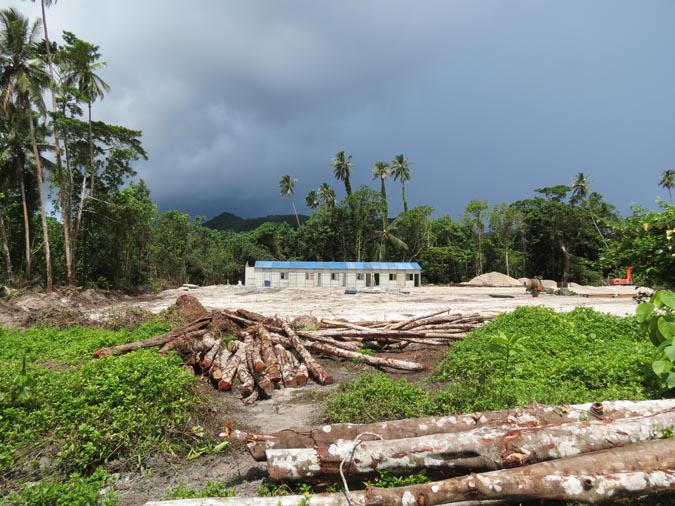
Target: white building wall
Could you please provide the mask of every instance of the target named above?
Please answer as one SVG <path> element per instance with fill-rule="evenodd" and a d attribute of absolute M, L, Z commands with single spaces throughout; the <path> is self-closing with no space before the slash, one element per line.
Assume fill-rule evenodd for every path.
<path fill-rule="evenodd" d="M 419 271 L 323 271 L 284 270 L 285 279 L 281 279 L 281 271 L 276 271 L 269 269 L 255 269 L 251 267 L 246 267 L 245 274 L 245 284 L 249 286 L 262 287 L 285 288 L 303 287 L 354 288 L 361 289 L 365 288 L 396 289 L 411 288 L 415 287 L 415 277 L 421 276 Z M 357 274 L 362 274 L 362 279 L 358 279 Z M 374 283 L 379 276 L 379 284 Z"/>

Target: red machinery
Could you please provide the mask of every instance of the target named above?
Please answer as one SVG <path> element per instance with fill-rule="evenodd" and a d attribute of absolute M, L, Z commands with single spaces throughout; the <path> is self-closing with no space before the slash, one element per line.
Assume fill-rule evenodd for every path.
<path fill-rule="evenodd" d="M 626 277 L 624 278 L 614 278 L 609 281 L 610 285 L 632 285 L 633 283 L 632 273 L 633 267 L 631 266 L 627 269 L 626 273 Z"/>

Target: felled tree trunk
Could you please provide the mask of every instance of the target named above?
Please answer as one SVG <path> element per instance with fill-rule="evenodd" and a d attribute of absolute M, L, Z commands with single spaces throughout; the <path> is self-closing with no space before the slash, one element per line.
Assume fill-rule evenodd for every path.
<path fill-rule="evenodd" d="M 641 401 L 611 401 L 601 404 L 593 403 L 565 406 L 534 405 L 526 408 L 519 408 L 502 411 L 493 411 L 437 417 L 397 420 L 367 424 L 336 424 L 305 430 L 288 429 L 283 431 L 266 434 L 258 434 L 234 430 L 228 433 L 229 437 L 246 443 L 253 458 L 258 461 L 264 461 L 266 457 L 265 450 L 297 448 L 328 447 L 337 440 L 355 440 L 359 434 L 362 441 L 406 439 L 435 434 L 463 432 L 483 427 L 501 428 L 507 430 L 574 422 L 588 418 L 602 417 L 602 419 L 611 420 L 650 415 L 661 411 L 675 409 L 675 399 Z"/>
<path fill-rule="evenodd" d="M 101 349 L 97 350 L 94 354 L 94 358 L 99 358 L 103 356 L 109 356 L 122 354 L 144 348 L 158 346 L 162 346 L 171 341 L 184 335 L 191 335 L 195 337 L 203 335 L 206 331 L 200 333 L 196 332 L 207 326 L 212 320 L 212 316 L 207 316 L 197 320 L 186 326 L 171 331 L 161 335 L 152 337 L 144 340 Z"/>
<path fill-rule="evenodd" d="M 427 484 L 387 489 L 367 487 L 364 503 L 368 506 L 433 506 L 452 503 L 463 500 L 499 499 L 512 501 L 545 499 L 594 503 L 648 494 L 653 495 L 675 491 L 675 439 L 651 441 L 530 465 L 525 467 L 464 476 Z"/>
<path fill-rule="evenodd" d="M 305 347 L 295 332 L 288 323 L 283 322 L 283 327 L 284 331 L 290 339 L 295 349 L 302 358 L 312 376 L 322 385 L 328 384 L 332 384 L 334 381 L 333 377 L 318 363 Z"/>
<path fill-rule="evenodd" d="M 266 452 L 268 473 L 273 479 L 287 480 L 340 474 L 340 467 L 352 479 L 368 476 L 378 471 L 408 471 L 424 469 L 461 470 L 489 470 L 516 467 L 551 459 L 556 459 L 649 440 L 656 437 L 655 427 L 667 427 L 675 425 L 675 409 L 650 415 L 614 420 L 595 420 L 532 428 L 509 429 L 484 427 L 470 431 L 385 441 L 336 441 L 328 447 L 270 450 Z"/>

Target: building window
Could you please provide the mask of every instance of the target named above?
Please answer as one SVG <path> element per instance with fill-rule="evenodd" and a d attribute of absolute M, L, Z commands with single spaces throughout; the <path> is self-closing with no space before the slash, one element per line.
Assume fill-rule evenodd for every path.
<path fill-rule="evenodd" d="M 357 273 L 356 275 L 356 279 L 360 281 L 363 281 L 365 278 L 365 274 L 363 273 Z"/>
<path fill-rule="evenodd" d="M 395 273 L 390 273 L 389 276 L 389 281 L 396 281 L 397 279 L 397 274 Z"/>
<path fill-rule="evenodd" d="M 410 273 L 406 274 L 406 279 L 409 281 L 413 281 L 414 279 L 414 275 L 413 273 Z"/>
<path fill-rule="evenodd" d="M 285 272 L 281 272 L 280 275 L 280 279 L 283 280 L 287 279 L 287 273 Z"/>
<path fill-rule="evenodd" d="M 331 280 L 333 281 L 337 281 L 339 278 L 339 274 L 337 273 L 331 273 Z"/>
<path fill-rule="evenodd" d="M 314 273 L 305 273 L 305 279 L 308 280 L 313 280 L 314 278 Z"/>

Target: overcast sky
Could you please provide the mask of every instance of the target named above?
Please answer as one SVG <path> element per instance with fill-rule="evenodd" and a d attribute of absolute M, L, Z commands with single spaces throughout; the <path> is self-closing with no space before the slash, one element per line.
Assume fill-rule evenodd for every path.
<path fill-rule="evenodd" d="M 379 182 L 371 180 L 373 163 L 403 153 L 414 163 L 412 177 L 406 188 L 410 206 L 431 205 L 435 216 L 458 216 L 473 198 L 492 204 L 530 198 L 538 187 L 568 184 L 579 170 L 591 180 L 591 186 L 626 217 L 632 204 L 654 209 L 657 197 L 669 198 L 658 185 L 661 171 L 675 168 L 675 2 L 667 0 L 635 1 L 607 0 L 342 0 L 338 1 L 300 0 L 60 0 L 46 11 L 51 38 L 59 42 L 64 29 L 98 46 L 108 66 L 101 74 L 112 90 L 94 109 L 94 118 L 142 131 L 149 160 L 137 164 L 138 177 L 146 181 L 161 211 L 173 209 L 210 218 L 225 210 L 246 218 L 293 211 L 288 199 L 279 196 L 278 182 L 285 173 L 298 179 L 294 197 L 300 212 L 307 212 L 304 201 L 308 191 L 328 181 L 343 198 L 344 185 L 333 177 L 329 161 L 340 149 L 353 156 L 352 186 L 366 184 L 379 191 Z M 40 15 L 39 2 L 0 0 L 34 19 Z M 387 181 L 392 215 L 402 209 L 399 183 Z"/>

